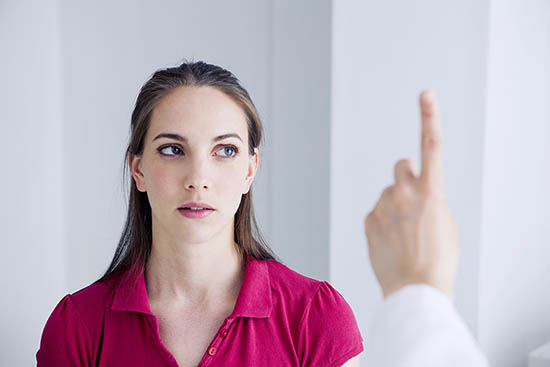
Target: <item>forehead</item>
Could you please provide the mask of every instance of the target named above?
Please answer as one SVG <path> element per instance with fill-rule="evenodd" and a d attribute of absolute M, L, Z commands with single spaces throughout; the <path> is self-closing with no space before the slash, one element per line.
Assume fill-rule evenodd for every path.
<path fill-rule="evenodd" d="M 246 115 L 240 106 L 226 94 L 216 88 L 207 86 L 193 87 L 185 86 L 176 88 L 163 98 L 153 111 L 148 133 L 149 139 L 162 132 L 178 133 L 190 137 L 190 140 L 209 140 L 213 137 L 230 132 L 237 132 L 246 143 L 247 131 Z"/>

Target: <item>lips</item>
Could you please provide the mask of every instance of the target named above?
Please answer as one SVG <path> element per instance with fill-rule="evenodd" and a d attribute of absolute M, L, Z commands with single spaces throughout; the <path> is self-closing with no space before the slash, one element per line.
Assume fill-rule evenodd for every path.
<path fill-rule="evenodd" d="M 177 209 L 188 209 L 192 207 L 197 208 L 203 208 L 211 210 L 216 210 L 207 204 L 202 202 L 188 202 L 183 204 Z"/>
<path fill-rule="evenodd" d="M 216 210 L 210 209 L 202 209 L 198 210 L 186 209 L 179 208 L 181 209 L 178 209 L 179 213 L 188 218 L 196 219 L 205 218 L 212 214 Z"/>

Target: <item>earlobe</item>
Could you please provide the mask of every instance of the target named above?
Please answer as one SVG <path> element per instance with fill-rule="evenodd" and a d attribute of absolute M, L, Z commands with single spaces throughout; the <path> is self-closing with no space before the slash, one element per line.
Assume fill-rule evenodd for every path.
<path fill-rule="evenodd" d="M 137 189 L 141 192 L 146 192 L 145 183 L 144 185 L 143 178 L 143 174 L 140 169 L 141 169 L 141 157 L 137 155 L 131 155 L 130 158 L 130 168 L 132 176 L 136 184 Z"/>
<path fill-rule="evenodd" d="M 251 163 L 253 159 L 252 168 L 253 166 L 252 170 L 249 166 L 249 170 L 245 180 L 248 181 L 247 185 L 247 189 L 245 193 L 243 194 L 247 194 L 249 191 L 256 173 L 258 165 L 258 149 L 254 147 L 254 155 L 251 159 Z"/>
<path fill-rule="evenodd" d="M 254 175 L 252 175 L 248 174 L 245 179 L 247 187 L 246 191 L 242 194 L 247 194 L 249 191 L 252 184 L 253 179 Z"/>

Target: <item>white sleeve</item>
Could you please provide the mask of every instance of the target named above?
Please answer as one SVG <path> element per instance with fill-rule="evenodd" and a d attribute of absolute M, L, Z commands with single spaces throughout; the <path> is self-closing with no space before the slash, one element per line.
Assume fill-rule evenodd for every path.
<path fill-rule="evenodd" d="M 423 284 L 412 284 L 404 287 L 388 296 L 375 314 L 368 337 L 365 341 L 365 350 L 366 366 L 371 367 L 391 366 L 396 367 L 488 367 L 488 361 L 479 349 L 474 339 L 458 314 L 452 302 L 444 293 L 433 287 Z"/>

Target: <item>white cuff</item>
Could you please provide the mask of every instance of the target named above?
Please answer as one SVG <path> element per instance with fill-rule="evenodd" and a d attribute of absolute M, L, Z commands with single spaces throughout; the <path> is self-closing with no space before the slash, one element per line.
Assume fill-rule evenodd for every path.
<path fill-rule="evenodd" d="M 374 316 L 369 335 L 365 341 L 365 353 L 368 366 L 417 367 L 467 366 L 484 367 L 488 365 L 487 360 L 480 351 L 474 339 L 458 314 L 453 303 L 442 291 L 425 284 L 408 285 L 389 295 L 383 302 Z"/>

